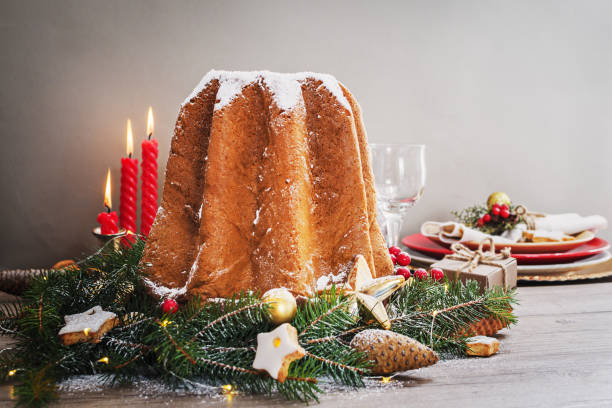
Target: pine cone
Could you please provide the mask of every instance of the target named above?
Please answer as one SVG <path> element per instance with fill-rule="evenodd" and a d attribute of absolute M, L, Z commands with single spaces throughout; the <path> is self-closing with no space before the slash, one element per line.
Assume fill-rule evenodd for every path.
<path fill-rule="evenodd" d="M 503 322 L 499 319 L 494 317 L 490 317 L 488 318 L 484 318 L 477 322 L 473 323 L 467 328 L 459 331 L 457 336 L 491 336 L 495 334 L 500 330 L 508 326 L 508 322 Z"/>
<path fill-rule="evenodd" d="M 419 368 L 435 364 L 439 359 L 438 354 L 434 351 L 415 340 L 401 334 L 386 330 L 368 329 L 357 334 L 350 343 L 351 347 L 366 354 L 368 359 L 373 361 L 375 365 L 371 368 L 372 374 L 385 375 L 395 372 Z"/>

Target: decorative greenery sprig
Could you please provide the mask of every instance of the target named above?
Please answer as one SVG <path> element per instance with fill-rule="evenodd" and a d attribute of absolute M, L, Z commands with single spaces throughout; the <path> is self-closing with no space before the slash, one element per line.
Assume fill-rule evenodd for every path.
<path fill-rule="evenodd" d="M 458 221 L 471 228 L 477 229 L 487 234 L 494 235 L 500 235 L 505 231 L 514 229 L 517 223 L 524 222 L 524 218 L 516 213 L 516 206 L 512 205 L 509 205 L 509 211 L 510 215 L 506 218 L 502 218 L 501 216 L 489 214 L 491 218 L 489 222 L 485 223 L 479 223 L 479 220 L 483 219 L 484 216 L 489 213 L 487 206 L 483 205 L 474 205 L 458 211 L 451 211 L 451 213 Z"/>
<path fill-rule="evenodd" d="M 78 268 L 54 271 L 35 278 L 19 304 L 4 306 L 0 311 L 0 334 L 14 338 L 17 343 L 0 352 L 0 374 L 4 380 L 17 380 L 15 394 L 20 405 L 42 406 L 57 398 L 57 382 L 73 375 L 103 373 L 110 386 L 129 384 L 144 376 L 161 379 L 173 388 L 188 388 L 197 382 L 218 386 L 230 385 L 238 391 L 268 395 L 277 392 L 287 398 L 305 401 L 317 400 L 319 378 L 326 377 L 343 384 L 357 387 L 364 386 L 363 377 L 368 375 L 370 362 L 349 346 L 350 339 L 360 331 L 376 326 L 359 324 L 347 311 L 348 299 L 333 290 L 311 298 L 299 307 L 292 324 L 297 329 L 299 342 L 306 351 L 305 358 L 292 362 L 287 380 L 281 383 L 252 368 L 257 344 L 256 334 L 274 329 L 268 317 L 268 307 L 254 293 L 243 293 L 220 302 L 206 302 L 194 297 L 175 314 L 165 315 L 143 284 L 143 274 L 138 266 L 145 243 L 138 241 L 129 246 L 113 250 L 106 248 L 80 262 Z M 466 345 L 461 330 L 484 317 L 496 317 L 513 324 L 516 320 L 511 311 L 515 292 L 498 289 L 481 294 L 476 283 L 440 283 L 428 280 L 408 285 L 393 295 L 388 306 L 393 330 L 412 337 L 440 351 L 461 354 Z M 57 337 L 65 315 L 82 312 L 96 305 L 117 314 L 120 324 L 106 334 L 98 344 L 82 343 L 67 347 Z"/>

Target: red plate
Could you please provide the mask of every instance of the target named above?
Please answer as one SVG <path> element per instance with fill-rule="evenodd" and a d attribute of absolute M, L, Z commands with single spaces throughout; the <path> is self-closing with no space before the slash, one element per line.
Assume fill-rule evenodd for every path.
<path fill-rule="evenodd" d="M 552 253 L 537 253 L 513 254 L 512 256 L 517 259 L 517 263 L 522 264 L 554 264 L 570 262 L 600 253 L 610 247 L 609 243 L 605 240 L 600 238 L 595 238 L 588 242 L 568 251 Z M 452 253 L 447 245 L 436 242 L 418 233 L 407 236 L 402 239 L 402 244 L 414 250 L 428 254 L 439 259 L 448 254 Z"/>

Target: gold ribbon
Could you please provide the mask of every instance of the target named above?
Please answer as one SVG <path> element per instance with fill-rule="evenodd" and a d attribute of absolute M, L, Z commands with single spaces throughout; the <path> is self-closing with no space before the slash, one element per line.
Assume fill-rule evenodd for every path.
<path fill-rule="evenodd" d="M 472 272 L 479 264 L 492 266 L 501 267 L 503 272 L 503 281 L 506 282 L 506 268 L 503 262 L 499 262 L 511 257 L 511 249 L 508 247 L 502 249 L 500 253 L 495 253 L 495 245 L 492 238 L 486 238 L 481 241 L 477 250 L 472 250 L 458 242 L 452 244 L 451 247 L 453 254 L 448 255 L 444 258 L 447 259 L 465 261 L 465 264 L 460 267 L 458 272 L 460 272 L 466 268 L 468 273 Z M 490 247 L 489 251 L 485 252 L 483 249 L 485 243 L 489 243 Z"/>

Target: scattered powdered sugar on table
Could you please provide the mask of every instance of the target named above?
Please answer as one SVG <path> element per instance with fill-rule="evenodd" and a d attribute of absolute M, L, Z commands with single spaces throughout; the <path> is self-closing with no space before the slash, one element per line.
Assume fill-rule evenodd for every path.
<path fill-rule="evenodd" d="M 303 403 L 288 401 L 277 395 L 270 397 L 262 395 L 251 395 L 239 392 L 230 396 L 223 393 L 220 387 L 206 384 L 203 379 L 195 379 L 188 382 L 185 388 L 173 389 L 158 379 L 143 377 L 137 378 L 131 386 L 122 388 L 113 388 L 105 382 L 107 377 L 101 374 L 73 376 L 59 383 L 59 389 L 62 393 L 75 394 L 99 393 L 115 396 L 124 392 L 125 398 L 134 398 L 149 399 L 162 398 L 166 400 L 173 397 L 202 397 L 201 403 L 210 403 L 217 404 L 221 401 L 227 402 L 227 398 L 246 400 L 251 400 L 262 406 L 271 405 L 295 406 L 304 407 Z M 456 358 L 447 360 L 443 360 L 433 366 L 405 372 L 391 376 L 391 381 L 386 383 L 381 381 L 381 377 L 364 377 L 365 388 L 357 388 L 335 383 L 332 379 L 324 377 L 318 379 L 318 386 L 324 392 L 318 396 L 322 402 L 328 400 L 337 400 L 340 395 L 343 400 L 375 400 L 382 393 L 392 392 L 411 387 L 434 380 L 443 383 L 445 377 L 458 375 L 465 370 L 472 372 L 480 370 L 486 362 L 482 359 L 470 358 Z M 507 363 L 512 364 L 511 358 Z"/>
<path fill-rule="evenodd" d="M 221 388 L 200 382 L 196 380 L 188 382 L 186 388 L 181 388 L 173 389 L 169 386 L 158 379 L 140 377 L 133 382 L 130 388 L 132 390 L 136 390 L 141 398 L 154 397 L 164 395 L 170 395 L 181 396 L 192 395 L 207 396 L 211 397 L 220 395 Z M 99 393 L 105 391 L 114 392 L 116 389 L 109 384 L 107 385 L 105 376 L 101 374 L 89 375 L 72 376 L 58 384 L 59 390 L 68 393 L 87 393 L 92 392 Z"/>
<path fill-rule="evenodd" d="M 125 398 L 134 398 L 147 399 L 196 396 L 205 398 L 200 403 L 210 402 L 215 403 L 227 399 L 228 395 L 224 393 L 220 386 L 206 384 L 195 379 L 189 382 L 185 388 L 174 389 L 157 379 L 143 377 L 137 378 L 130 387 L 114 388 L 105 382 L 106 377 L 101 374 L 94 375 L 83 375 L 70 377 L 58 384 L 60 392 L 68 394 L 108 393 L 114 397 L 119 393 L 125 392 Z M 323 401 L 334 394 L 341 394 L 343 399 L 357 400 L 372 397 L 381 393 L 396 390 L 413 385 L 417 381 L 404 379 L 384 383 L 378 378 L 364 378 L 365 388 L 358 388 L 336 383 L 331 378 L 319 378 L 318 385 L 322 392 L 318 397 Z M 268 396 L 262 395 L 253 395 L 239 392 L 232 395 L 231 399 L 251 400 L 260 402 L 263 407 L 268 403 L 276 405 L 280 403 L 284 406 L 306 406 L 302 403 L 286 400 L 279 395 Z"/>

